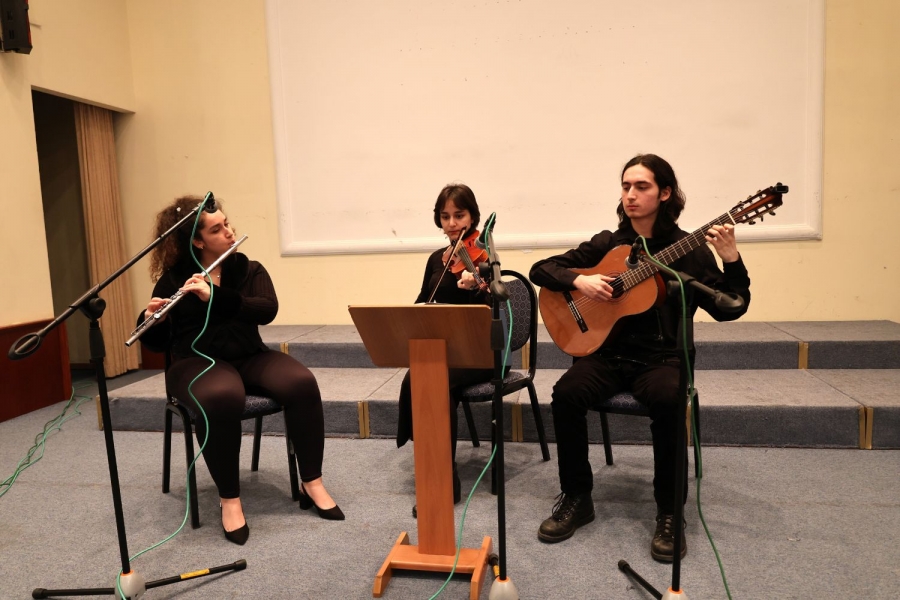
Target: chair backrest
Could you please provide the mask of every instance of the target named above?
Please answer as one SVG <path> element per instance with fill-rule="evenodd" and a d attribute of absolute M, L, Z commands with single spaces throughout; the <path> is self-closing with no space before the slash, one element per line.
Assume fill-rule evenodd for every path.
<path fill-rule="evenodd" d="M 509 301 L 512 308 L 513 319 L 510 352 L 521 349 L 530 339 L 528 369 L 530 374 L 534 375 L 537 350 L 537 298 L 533 286 L 523 274 L 511 270 L 503 270 L 501 274 L 510 296 Z M 504 314 L 507 310 L 506 303 L 501 303 L 501 310 Z"/>

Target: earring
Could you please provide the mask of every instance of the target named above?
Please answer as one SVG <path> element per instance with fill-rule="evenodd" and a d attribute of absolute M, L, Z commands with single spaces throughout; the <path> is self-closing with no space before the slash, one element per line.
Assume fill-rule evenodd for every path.
<path fill-rule="evenodd" d="M 200 245 L 199 248 L 200 249 L 202 250 L 205 249 L 204 245 Z"/>

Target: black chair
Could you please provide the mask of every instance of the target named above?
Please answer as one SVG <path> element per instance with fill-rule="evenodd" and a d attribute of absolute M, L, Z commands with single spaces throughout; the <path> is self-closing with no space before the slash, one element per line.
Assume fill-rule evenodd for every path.
<path fill-rule="evenodd" d="M 606 463 L 609 466 L 613 465 L 612 451 L 607 414 L 616 414 L 649 417 L 649 408 L 637 401 L 630 392 L 619 392 L 598 405 L 593 406 L 592 410 L 599 411 Z M 699 450 L 700 434 L 700 422 L 699 395 L 694 405 L 693 417 L 697 442 L 694 446 L 695 474 L 697 478 L 701 477 L 700 466 L 697 456 Z"/>
<path fill-rule="evenodd" d="M 183 404 L 166 389 L 167 400 L 165 412 L 162 485 L 163 494 L 169 492 L 171 452 L 172 416 L 177 413 L 182 420 L 185 445 L 186 464 L 189 466 L 194 457 L 193 429 L 192 425 L 195 418 L 202 417 L 195 412 L 192 398 Z M 253 418 L 255 422 L 251 470 L 258 471 L 259 456 L 263 417 L 283 411 L 282 407 L 269 397 L 254 395 L 247 395 L 242 420 Z M 292 499 L 297 502 L 300 498 L 297 463 L 293 447 L 289 437 L 285 434 L 287 449 Z M 195 469 L 197 465 L 195 462 L 195 468 L 190 470 L 189 483 L 191 523 L 193 529 L 200 526 Z M 166 355 L 166 370 L 170 365 L 170 356 Z M 287 422 L 285 429 L 287 433 Z"/>
<path fill-rule="evenodd" d="M 534 385 L 537 350 L 537 298 L 533 287 L 526 277 L 519 273 L 511 270 L 503 270 L 501 274 L 509 292 L 513 318 L 510 353 L 520 349 L 530 340 L 528 354 L 529 358 L 527 371 L 512 370 L 504 377 L 502 393 L 506 395 L 527 388 L 529 395 L 542 454 L 544 461 L 550 461 L 550 455 L 546 440 L 543 422 Z M 461 393 L 461 399 L 473 446 L 478 447 L 480 443 L 470 406 L 471 402 L 492 401 L 494 389 L 490 381 L 465 388 Z M 506 313 L 506 302 L 501 305 L 501 312 Z"/>

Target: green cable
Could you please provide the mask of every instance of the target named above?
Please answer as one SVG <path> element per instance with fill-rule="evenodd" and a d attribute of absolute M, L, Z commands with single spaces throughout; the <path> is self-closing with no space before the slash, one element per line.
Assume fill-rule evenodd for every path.
<path fill-rule="evenodd" d="M 158 542 L 134 554 L 129 560 L 132 561 L 144 554 L 168 542 L 182 531 L 189 517 L 191 494 L 189 479 L 196 462 L 201 455 L 208 441 L 209 423 L 207 415 L 192 391 L 193 384 L 216 365 L 215 360 L 196 349 L 195 345 L 205 332 L 209 322 L 214 293 L 214 287 L 208 273 L 189 248 L 190 256 L 199 267 L 210 283 L 210 297 L 208 302 L 205 321 L 201 330 L 192 342 L 191 349 L 198 355 L 209 360 L 210 364 L 191 381 L 188 386 L 188 392 L 204 419 L 206 427 L 203 441 L 188 467 L 185 478 L 186 494 L 185 512 L 182 522 L 174 532 Z M 121 587 L 121 578 L 123 574 L 121 569 L 116 578 L 117 589 L 123 600 L 127 597 Z M 190 239 L 194 238 L 202 210 L 198 210 L 192 230 Z"/>
<path fill-rule="evenodd" d="M 54 431 L 60 431 L 63 424 L 74 417 L 82 415 L 78 408 L 92 398 L 86 396 L 76 395 L 74 390 L 89 386 L 84 384 L 73 387 L 69 398 L 61 413 L 43 425 L 42 432 L 36 435 L 33 446 L 27 452 L 25 458 L 19 461 L 12 475 L 0 482 L 0 497 L 4 496 L 11 488 L 21 473 L 31 466 L 35 464 L 43 457 L 47 439 Z M 66 414 L 74 402 L 74 407 L 70 414 Z M 37 458 L 32 459 L 39 450 Z M 76 397 L 79 401 L 75 402 Z"/>
<path fill-rule="evenodd" d="M 443 584 L 438 590 L 429 600 L 433 600 L 439 596 L 444 590 L 451 580 L 457 566 L 459 557 L 461 551 L 462 537 L 466 514 L 472 497 L 474 493 L 488 469 L 492 465 L 496 452 L 497 446 L 495 445 L 489 458 L 484 468 L 470 491 L 463 509 L 457 540 L 455 560 L 452 568 L 447 578 Z M 502 372 L 505 371 L 510 351 L 513 325 L 513 320 L 511 302 L 507 299 L 506 303 L 509 322 L 507 341 L 504 354 Z M 498 435 L 504 435 L 500 431 Z"/>
<path fill-rule="evenodd" d="M 435 594 L 428 599 L 433 600 L 441 594 L 449 583 L 455 573 L 461 549 L 462 537 L 467 511 L 472 497 L 474 493 L 493 461 L 498 447 L 495 445 L 489 458 L 484 468 L 477 479 L 471 491 L 468 496 L 462 513 L 460 526 L 458 531 L 457 542 L 457 550 L 453 566 L 447 578 L 443 584 Z"/>
<path fill-rule="evenodd" d="M 696 415 L 697 409 L 697 401 L 692 372 L 686 335 L 682 335 L 682 343 L 685 361 L 688 366 L 687 372 L 688 380 L 688 397 L 691 403 L 692 438 L 697 456 L 698 475 L 696 479 L 697 493 L 697 507 L 700 520 L 715 556 L 726 593 L 729 600 L 732 598 L 720 555 L 714 542 L 711 533 L 703 515 L 700 495 L 703 472 L 702 467 L 702 452 L 697 433 Z M 643 236 L 639 236 L 642 241 L 647 258 L 652 264 L 674 276 L 679 283 L 682 303 L 682 321 L 687 323 L 687 306 L 683 282 L 677 272 L 654 258 L 651 254 L 647 245 L 646 240 Z"/>

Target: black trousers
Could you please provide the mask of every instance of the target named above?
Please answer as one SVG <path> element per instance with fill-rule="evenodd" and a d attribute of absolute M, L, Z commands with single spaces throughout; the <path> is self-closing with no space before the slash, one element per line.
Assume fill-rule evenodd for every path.
<path fill-rule="evenodd" d="M 457 409 L 460 401 L 458 394 L 460 389 L 476 384 L 491 380 L 493 373 L 493 369 L 448 369 L 448 373 L 450 392 L 450 439 L 453 459 L 455 463 L 456 445 L 458 434 Z M 397 446 L 401 447 L 408 441 L 413 439 L 412 420 L 412 405 L 410 375 L 408 370 L 401 385 L 399 401 L 399 407 L 397 441 Z"/>
<path fill-rule="evenodd" d="M 596 353 L 577 360 L 554 386 L 551 404 L 555 430 L 561 490 L 567 494 L 582 494 L 593 490 L 593 475 L 588 456 L 589 447 L 586 413 L 598 403 L 622 391 L 630 391 L 637 400 L 649 408 L 654 458 L 654 495 L 659 512 L 673 513 L 676 470 L 678 428 L 686 425 L 678 422 L 678 403 L 682 401 L 679 390 L 680 361 L 673 359 L 655 364 L 645 364 L 629 360 L 604 356 Z M 687 496 L 687 485 L 685 485 L 685 501 Z"/>
<path fill-rule="evenodd" d="M 324 426 L 321 396 L 315 377 L 303 364 L 286 354 L 275 351 L 265 351 L 244 359 L 233 361 L 218 360 L 213 368 L 193 384 L 191 390 L 209 419 L 208 438 L 203 456 L 221 498 L 236 498 L 240 496 L 239 459 L 241 440 L 241 418 L 248 393 L 268 396 L 284 408 L 287 432 L 296 452 L 301 480 L 307 482 L 321 477 L 324 448 Z M 188 392 L 188 385 L 210 362 L 198 356 L 175 361 L 166 372 L 166 381 L 169 389 L 182 405 L 193 401 Z M 195 419 L 195 429 L 198 442 L 202 442 L 207 429 L 202 416 Z"/>

